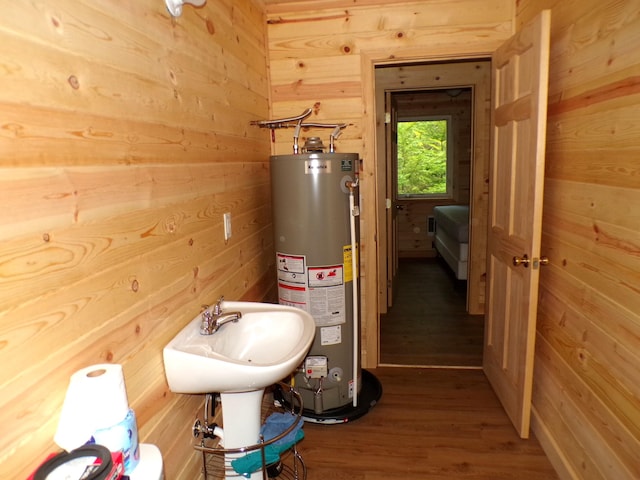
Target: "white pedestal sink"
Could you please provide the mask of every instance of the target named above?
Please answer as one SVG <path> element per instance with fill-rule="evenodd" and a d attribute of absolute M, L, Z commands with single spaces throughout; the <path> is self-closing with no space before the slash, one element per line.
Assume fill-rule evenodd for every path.
<path fill-rule="evenodd" d="M 163 353 L 166 376 L 170 390 L 177 393 L 193 394 L 220 393 L 222 402 L 224 441 L 225 449 L 245 447 L 258 443 L 261 423 L 261 408 L 264 389 L 286 377 L 298 367 L 310 348 L 315 334 L 315 322 L 307 312 L 296 308 L 275 304 L 248 302 L 225 302 L 221 305 L 224 312 L 241 312 L 242 316 L 237 322 L 224 324 L 218 331 L 210 335 L 200 335 L 201 316 L 199 315 L 188 324 L 165 346 Z M 248 477 L 228 473 L 227 478 L 244 479 Z M 261 471 L 250 478 L 262 478 Z"/>

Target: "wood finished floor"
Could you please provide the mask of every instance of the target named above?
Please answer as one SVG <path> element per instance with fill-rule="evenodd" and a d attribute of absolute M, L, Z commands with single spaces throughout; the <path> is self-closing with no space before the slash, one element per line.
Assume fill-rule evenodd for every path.
<path fill-rule="evenodd" d="M 364 416 L 350 423 L 339 425 L 304 424 L 305 437 L 298 447 L 307 467 L 307 480 L 380 480 L 384 479 L 427 480 L 554 480 L 558 478 L 535 437 L 525 440 L 519 438 L 481 369 L 424 368 L 385 366 L 370 370 L 381 381 L 383 392 L 380 402 Z M 436 260 L 403 261 L 400 270 L 398 297 L 393 309 L 381 321 L 381 358 L 383 363 L 403 365 L 441 365 L 480 366 L 482 357 L 483 318 L 465 314 L 465 292 Z"/>
<path fill-rule="evenodd" d="M 441 259 L 431 259 L 401 259 L 398 274 L 398 286 L 394 304 L 387 314 L 381 316 L 380 325 L 380 364 L 387 365 L 452 366 L 480 367 L 482 363 L 484 316 L 466 314 L 466 284 L 456 280 Z"/>
<path fill-rule="evenodd" d="M 364 416 L 350 423 L 337 425 L 304 424 L 305 437 L 297 446 L 307 467 L 307 480 L 380 480 L 384 479 L 427 480 L 554 480 L 558 478 L 535 438 L 523 440 L 518 437 L 481 370 L 473 369 L 448 369 L 393 367 L 381 367 L 369 370 L 382 382 L 383 392 L 380 402 Z"/>

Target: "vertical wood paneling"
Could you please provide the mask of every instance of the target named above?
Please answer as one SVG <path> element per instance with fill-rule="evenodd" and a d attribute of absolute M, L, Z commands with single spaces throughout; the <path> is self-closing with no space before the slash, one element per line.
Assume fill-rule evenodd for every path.
<path fill-rule="evenodd" d="M 384 208 L 384 195 L 376 184 L 381 172 L 376 147 L 376 126 L 373 71 L 374 65 L 456 58 L 487 56 L 512 33 L 514 6 L 512 0 L 485 0 L 480 9 L 477 2 L 469 0 L 447 0 L 438 2 L 365 0 L 345 6 L 344 2 L 326 0 L 318 2 L 286 2 L 267 5 L 272 112 L 274 118 L 298 114 L 306 108 L 313 108 L 312 120 L 326 122 L 344 122 L 349 124 L 337 143 L 338 151 L 359 153 L 362 159 L 361 186 L 361 237 L 363 341 L 362 345 L 363 365 L 373 367 L 378 363 L 378 268 L 376 236 L 378 232 L 378 210 Z M 292 131 L 276 131 L 273 153 L 280 154 L 291 153 Z M 328 133 L 313 131 L 301 133 L 301 142 L 308 135 L 328 137 Z"/>
<path fill-rule="evenodd" d="M 162 1 L 115 2 L 57 1 L 31 2 L 19 0 L 4 8 L 0 38 L 0 106 L 3 113 L 0 123 L 0 305 L 0 421 L 4 427 L 0 442 L 0 478 L 25 478 L 55 446 L 52 440 L 69 377 L 74 371 L 94 363 L 111 362 L 123 364 L 129 400 L 137 415 L 141 441 L 156 443 L 164 454 L 167 479 L 198 477 L 201 457 L 192 448 L 191 428 L 203 398 L 169 393 L 164 376 L 161 347 L 206 304 L 223 295 L 230 299 L 271 300 L 275 283 L 270 204 L 268 134 L 250 126 L 250 120 L 268 116 L 268 94 L 265 9 L 260 2 L 209 1 L 203 8 L 185 7 L 182 17 L 171 19 Z M 233 236 L 227 244 L 223 241 L 222 213 L 232 212 Z"/>
<path fill-rule="evenodd" d="M 640 264 L 638 260 L 640 221 L 640 186 L 638 180 L 638 165 L 640 125 L 637 113 L 640 103 L 640 61 L 637 54 L 640 43 L 640 8 L 635 0 L 595 2 L 526 0 L 518 2 L 517 25 L 521 25 L 543 8 L 552 8 L 552 40 L 550 70 L 545 197 L 542 254 L 549 257 L 551 265 L 541 272 L 537 346 L 534 387 L 534 430 L 565 478 L 624 479 L 640 478 L 638 455 L 640 448 L 640 334 Z"/>

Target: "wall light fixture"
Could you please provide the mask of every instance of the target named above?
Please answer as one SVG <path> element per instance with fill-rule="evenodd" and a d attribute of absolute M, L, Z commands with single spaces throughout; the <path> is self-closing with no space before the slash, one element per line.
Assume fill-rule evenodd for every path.
<path fill-rule="evenodd" d="M 179 17 L 182 13 L 182 8 L 184 4 L 190 4 L 196 7 L 200 7 L 205 4 L 206 0 L 165 0 L 167 8 L 170 13 L 173 17 Z"/>

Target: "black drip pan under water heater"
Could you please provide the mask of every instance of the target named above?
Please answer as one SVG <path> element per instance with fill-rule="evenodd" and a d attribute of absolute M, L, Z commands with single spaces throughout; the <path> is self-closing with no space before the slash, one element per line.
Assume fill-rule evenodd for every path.
<path fill-rule="evenodd" d="M 366 369 L 362 369 L 362 384 L 356 407 L 351 403 L 343 406 L 323 411 L 322 413 L 317 413 L 312 409 L 303 407 L 302 417 L 305 422 L 331 425 L 332 424 L 342 424 L 353 421 L 363 416 L 367 413 L 377 404 L 381 397 L 383 392 L 382 386 L 378 378 Z M 289 400 L 289 394 L 278 385 L 274 393 L 274 399 L 285 407 L 290 408 L 292 407 Z"/>

